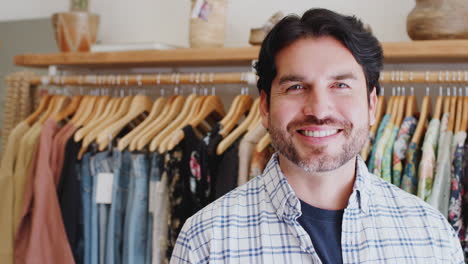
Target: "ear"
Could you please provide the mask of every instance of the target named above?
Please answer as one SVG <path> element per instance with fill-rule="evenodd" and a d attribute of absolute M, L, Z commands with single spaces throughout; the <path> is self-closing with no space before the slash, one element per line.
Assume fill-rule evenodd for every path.
<path fill-rule="evenodd" d="M 260 93 L 260 112 L 262 120 L 262 125 L 267 129 L 268 129 L 268 125 L 269 109 L 268 105 L 267 98 L 268 95 L 262 90 Z"/>
<path fill-rule="evenodd" d="M 378 100 L 378 98 L 376 93 L 376 89 L 375 86 L 369 96 L 369 125 L 371 126 L 375 124 L 376 120 L 376 108 Z"/>

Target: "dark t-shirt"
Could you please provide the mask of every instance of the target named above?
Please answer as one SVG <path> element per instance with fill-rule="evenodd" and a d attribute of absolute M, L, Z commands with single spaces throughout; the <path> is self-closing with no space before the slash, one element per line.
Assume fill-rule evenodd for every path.
<path fill-rule="evenodd" d="M 341 240 L 342 221 L 344 210 L 333 211 L 317 208 L 306 203 L 301 200 L 300 199 L 302 214 L 297 220 L 310 236 L 313 245 L 319 257 L 323 263 L 342 263 Z"/>

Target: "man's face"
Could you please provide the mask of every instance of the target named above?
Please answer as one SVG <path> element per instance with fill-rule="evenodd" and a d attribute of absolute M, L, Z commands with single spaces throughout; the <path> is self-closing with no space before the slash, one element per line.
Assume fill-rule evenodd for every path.
<path fill-rule="evenodd" d="M 270 103 L 268 108 L 266 94 L 262 92 L 261 97 L 261 108 L 263 125 L 268 128 L 272 139 L 272 143 L 280 154 L 296 165 L 308 172 L 322 172 L 335 170 L 357 155 L 367 139 L 369 127 L 374 123 L 375 109 L 377 98 L 374 90 L 370 95 L 370 105 L 367 101 L 367 92 L 365 76 L 361 67 L 356 61 L 350 51 L 338 41 L 331 37 L 307 38 L 298 40 L 278 53 L 275 59 L 278 73 L 272 83 Z"/>

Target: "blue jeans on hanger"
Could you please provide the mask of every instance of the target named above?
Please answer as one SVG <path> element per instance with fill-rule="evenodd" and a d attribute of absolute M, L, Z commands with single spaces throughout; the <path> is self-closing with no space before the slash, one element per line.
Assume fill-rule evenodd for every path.
<path fill-rule="evenodd" d="M 92 197 L 93 183 L 90 172 L 90 159 L 91 153 L 85 153 L 81 161 L 80 171 L 81 187 L 81 195 L 83 211 L 83 226 L 84 260 L 84 264 L 91 264 L 91 217 Z"/>
<path fill-rule="evenodd" d="M 131 153 L 128 151 L 119 152 L 118 149 L 114 149 L 113 154 L 114 174 L 114 178 L 112 194 L 112 202 L 109 213 L 109 219 L 107 232 L 106 251 L 106 263 L 111 264 L 122 264 L 122 257 L 124 226 L 125 215 L 129 185 L 130 172 L 131 168 Z"/>
<path fill-rule="evenodd" d="M 107 230 L 108 222 L 108 216 L 110 205 L 108 204 L 96 204 L 97 183 L 98 175 L 99 173 L 112 172 L 112 156 L 110 155 L 110 151 L 104 151 L 98 153 L 91 158 L 90 167 L 91 165 L 91 172 L 93 179 L 94 183 L 93 194 L 93 206 L 92 229 L 92 254 L 92 264 L 98 264 L 105 263 L 106 234 Z"/>
<path fill-rule="evenodd" d="M 129 199 L 128 201 L 130 205 L 127 209 L 128 220 L 125 224 L 126 237 L 124 249 L 124 257 L 126 257 L 124 263 L 145 263 L 147 243 L 147 231 L 148 209 L 149 179 L 149 162 L 145 154 L 132 154 L 131 189 Z"/>

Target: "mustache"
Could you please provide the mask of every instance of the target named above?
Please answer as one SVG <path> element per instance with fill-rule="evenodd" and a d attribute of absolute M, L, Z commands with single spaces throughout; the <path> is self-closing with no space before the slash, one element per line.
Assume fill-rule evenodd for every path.
<path fill-rule="evenodd" d="M 302 118 L 300 118 L 292 120 L 287 126 L 287 130 L 289 131 L 292 129 L 296 130 L 296 128 L 301 127 L 314 125 L 318 126 L 323 125 L 330 125 L 339 127 L 343 128 L 344 131 L 349 131 L 353 128 L 353 124 L 349 121 L 335 118 L 331 116 L 328 116 L 324 118 L 320 119 L 313 115 L 309 115 Z"/>

